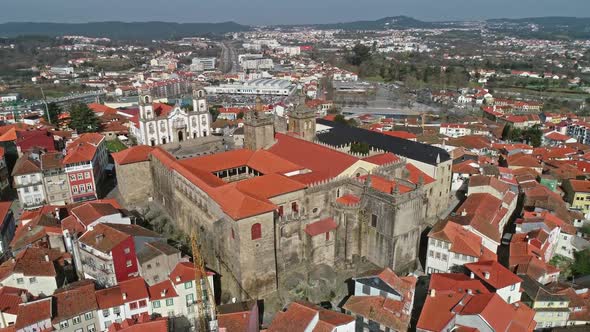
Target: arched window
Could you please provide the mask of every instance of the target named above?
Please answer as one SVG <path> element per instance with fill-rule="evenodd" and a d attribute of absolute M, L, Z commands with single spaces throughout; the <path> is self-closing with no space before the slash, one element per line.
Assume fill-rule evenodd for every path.
<path fill-rule="evenodd" d="M 259 223 L 255 223 L 257 224 L 252 225 L 251 230 L 251 238 L 252 240 L 256 240 L 261 238 L 261 224 Z"/>

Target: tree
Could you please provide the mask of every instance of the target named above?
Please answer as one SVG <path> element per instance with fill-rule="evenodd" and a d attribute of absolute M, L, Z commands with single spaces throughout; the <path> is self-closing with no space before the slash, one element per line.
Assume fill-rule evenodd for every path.
<path fill-rule="evenodd" d="M 368 144 L 363 142 L 364 143 L 357 143 L 355 142 L 351 144 L 351 146 L 350 151 L 353 153 L 359 153 L 363 155 L 369 154 L 369 152 L 370 148 Z"/>
<path fill-rule="evenodd" d="M 335 116 L 333 121 L 337 123 L 348 125 L 348 122 L 342 114 L 339 114 Z"/>
<path fill-rule="evenodd" d="M 572 266 L 572 271 L 575 276 L 584 276 L 590 274 L 590 250 L 587 249 L 579 252 L 574 252 L 574 263 Z"/>
<path fill-rule="evenodd" d="M 502 140 L 507 140 L 509 139 L 512 128 L 512 126 L 507 124 L 507 125 L 504 126 L 502 133 Z"/>
<path fill-rule="evenodd" d="M 59 120 L 59 116 L 62 112 L 62 108 L 58 105 L 55 103 L 49 103 L 47 106 L 47 111 L 43 113 L 43 118 L 47 121 L 54 125 L 58 125 Z M 48 117 L 49 114 L 49 119 Z"/>
<path fill-rule="evenodd" d="M 71 129 L 75 130 L 78 134 L 92 132 L 97 132 L 100 127 L 100 122 L 95 113 L 85 104 L 80 103 L 72 106 L 70 114 L 71 121 L 69 125 Z"/>
<path fill-rule="evenodd" d="M 348 58 L 348 62 L 353 65 L 355 66 L 359 66 L 360 65 L 371 57 L 370 48 L 366 46 L 361 44 L 358 44 L 353 47 L 352 52 L 349 56 Z"/>

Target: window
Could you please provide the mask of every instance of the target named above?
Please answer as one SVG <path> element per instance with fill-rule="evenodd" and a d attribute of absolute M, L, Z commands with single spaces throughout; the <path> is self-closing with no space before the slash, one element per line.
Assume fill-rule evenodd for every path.
<path fill-rule="evenodd" d="M 90 332 L 96 332 L 96 330 L 94 324 L 89 325 L 87 327 L 87 331 Z"/>
<path fill-rule="evenodd" d="M 371 226 L 375 228 L 377 227 L 377 215 L 373 214 L 371 216 Z"/>
<path fill-rule="evenodd" d="M 90 178 L 90 172 L 85 172 L 84 175 L 85 178 L 88 179 Z"/>
<path fill-rule="evenodd" d="M 166 306 L 172 306 L 174 303 L 173 299 L 166 299 Z"/>
<path fill-rule="evenodd" d="M 124 248 L 124 252 L 125 254 L 129 254 L 130 253 L 130 249 L 131 248 L 128 247 Z"/>
<path fill-rule="evenodd" d="M 231 238 L 232 240 L 235 239 L 235 234 L 233 229 L 231 229 Z"/>
<path fill-rule="evenodd" d="M 24 284 L 24 279 L 22 278 L 18 278 L 16 279 L 17 283 L 18 284 Z"/>
<path fill-rule="evenodd" d="M 330 232 L 326 232 L 326 236 L 325 237 L 326 241 L 329 241 L 330 239 Z"/>
<path fill-rule="evenodd" d="M 107 317 L 111 314 L 110 313 L 109 309 L 105 309 L 104 311 L 103 309 L 103 317 Z"/>
<path fill-rule="evenodd" d="M 431 250 L 429 250 L 429 257 L 434 257 L 434 252 Z"/>
<path fill-rule="evenodd" d="M 135 302 L 133 302 L 129 304 L 130 309 L 135 310 L 133 309 L 137 309 L 137 303 Z"/>
<path fill-rule="evenodd" d="M 147 306 L 147 301 L 145 300 L 140 300 L 139 303 L 139 307 L 142 308 Z"/>
<path fill-rule="evenodd" d="M 72 189 L 72 190 L 74 193 L 78 193 L 78 187 L 77 186 L 73 186 Z"/>
<path fill-rule="evenodd" d="M 63 321 L 62 321 L 59 323 L 60 329 L 64 329 L 69 327 L 69 324 L 67 320 Z"/>
<path fill-rule="evenodd" d="M 83 174 L 82 173 L 78 173 L 77 175 L 77 179 L 80 180 L 84 179 L 83 178 Z"/>
<path fill-rule="evenodd" d="M 85 320 L 89 320 L 93 318 L 93 312 L 88 312 L 84 314 L 85 318 Z"/>
<path fill-rule="evenodd" d="M 252 240 L 256 240 L 261 238 L 261 224 L 259 223 L 255 223 L 257 224 L 252 225 L 251 230 L 251 238 Z"/>
<path fill-rule="evenodd" d="M 192 288 L 192 281 L 188 281 L 190 282 L 185 282 L 184 286 L 186 288 L 184 289 L 188 289 Z"/>
<path fill-rule="evenodd" d="M 120 314 L 120 308 L 118 307 L 114 307 L 113 310 L 113 314 L 118 315 Z"/>
<path fill-rule="evenodd" d="M 93 189 L 91 188 L 93 188 L 91 183 L 89 183 L 86 185 L 87 191 L 92 191 Z"/>
<path fill-rule="evenodd" d="M 147 264 L 146 268 L 148 269 L 148 270 L 152 268 L 151 264 Z"/>
<path fill-rule="evenodd" d="M 362 288 L 362 293 L 366 295 L 370 295 L 370 286 L 366 285 L 363 285 Z"/>
<path fill-rule="evenodd" d="M 514 283 L 512 286 L 511 284 L 510 290 L 513 291 L 515 290 L 516 286 Z"/>
<path fill-rule="evenodd" d="M 84 332 L 83 328 L 79 328 L 74 331 L 75 332 Z"/>
<path fill-rule="evenodd" d="M 82 319 L 81 321 L 81 316 L 77 316 L 72 319 L 73 325 L 75 325 L 81 323 Z M 104 316 L 107 317 L 108 315 L 108 310 L 104 310 L 107 311 L 107 315 Z"/>
<path fill-rule="evenodd" d="M 189 307 L 193 304 L 194 298 L 193 294 L 187 294 L 186 297 L 186 303 L 187 307 Z"/>
<path fill-rule="evenodd" d="M 284 210 L 283 206 L 279 206 L 278 210 L 278 214 L 281 218 L 284 214 Z"/>
<path fill-rule="evenodd" d="M 447 255 L 446 254 L 442 254 L 442 259 L 443 261 L 447 261 Z"/>
<path fill-rule="evenodd" d="M 132 265 L 132 261 L 131 260 L 127 260 L 126 262 L 126 266 L 129 267 L 133 266 Z"/>
<path fill-rule="evenodd" d="M 69 177 L 71 181 L 75 181 L 76 180 L 76 176 L 73 174 L 72 173 Z"/>
<path fill-rule="evenodd" d="M 512 303 L 511 302 L 511 296 L 508 296 L 507 301 L 508 304 Z"/>
<path fill-rule="evenodd" d="M 297 202 L 292 202 L 292 203 L 291 207 L 293 212 L 298 212 L 298 207 Z"/>
<path fill-rule="evenodd" d="M 104 322 L 105 330 L 108 330 L 108 327 L 112 324 L 111 321 L 106 321 Z"/>
<path fill-rule="evenodd" d="M 435 255 L 436 258 L 439 259 L 440 259 L 441 255 L 438 251 Z"/>
<path fill-rule="evenodd" d="M 160 302 L 158 299 L 157 301 L 153 301 L 152 303 L 152 307 L 155 308 L 160 308 Z"/>

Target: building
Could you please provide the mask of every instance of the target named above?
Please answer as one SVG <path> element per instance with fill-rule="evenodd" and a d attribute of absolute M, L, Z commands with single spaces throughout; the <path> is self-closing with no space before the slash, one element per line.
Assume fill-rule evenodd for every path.
<path fill-rule="evenodd" d="M 83 280 L 68 285 L 59 289 L 53 294 L 52 302 L 52 323 L 54 331 L 74 332 L 85 331 L 91 332 L 100 330 L 97 312 L 98 307 L 95 295 L 95 286 L 93 280 Z"/>
<path fill-rule="evenodd" d="M 14 325 L 14 329 L 16 332 L 47 331 L 53 329 L 52 322 L 52 297 L 47 297 L 45 298 L 19 304 L 16 321 Z"/>
<path fill-rule="evenodd" d="M 569 303 L 569 298 L 561 293 L 559 288 L 555 289 L 556 283 L 544 285 L 526 276 L 522 276 L 523 297 L 522 301 L 532 308 L 536 312 L 535 317 L 537 324 L 537 329 L 551 328 L 554 327 L 566 326 L 570 314 Z"/>
<path fill-rule="evenodd" d="M 216 66 L 216 58 L 193 58 L 192 61 L 190 68 L 191 71 L 201 71 L 214 70 Z"/>
<path fill-rule="evenodd" d="M 0 308 L 0 328 L 6 328 L 15 324 L 17 317 L 18 310 L 21 303 L 25 303 L 29 300 L 30 294 L 24 289 L 11 287 L 7 286 L 2 286 L 4 287 L 0 287 L 0 303 L 4 304 L 2 308 Z"/>
<path fill-rule="evenodd" d="M 519 302 L 521 299 L 521 287 L 522 279 L 496 261 L 480 261 L 480 262 L 465 264 L 465 268 L 470 272 L 472 278 L 476 277 L 492 291 L 499 295 L 505 302 L 511 304 Z"/>
<path fill-rule="evenodd" d="M 137 256 L 139 264 L 140 274 L 144 279 L 148 285 L 152 285 L 166 279 L 170 273 L 181 260 L 181 252 L 177 249 L 169 245 L 162 241 L 155 241 L 151 242 L 147 242 L 137 253 Z"/>
<path fill-rule="evenodd" d="M 14 237 L 15 236 L 16 224 L 13 212 L 11 211 L 12 202 L 0 202 L 0 249 L 2 255 L 9 253 L 11 249 L 10 244 Z"/>
<path fill-rule="evenodd" d="M 43 181 L 43 174 L 38 154 L 28 154 L 20 157 L 17 161 L 13 169 L 12 174 L 14 181 L 14 187 L 16 190 L 22 207 L 26 209 L 32 209 L 37 208 L 46 203 L 46 200 Z"/>
<path fill-rule="evenodd" d="M 125 311 L 125 301 L 120 287 L 118 286 L 98 290 L 96 290 L 95 295 L 97 306 L 98 330 L 105 331 L 114 323 L 122 323 L 128 316 Z"/>
<path fill-rule="evenodd" d="M 122 232 L 112 227 L 113 224 L 106 224 L 100 223 L 92 227 L 79 238 L 79 259 L 82 264 L 85 277 L 95 279 L 99 285 L 109 286 L 113 286 L 120 282 L 139 275 L 139 269 L 137 260 L 135 244 L 132 236 L 124 232 Z"/>
<path fill-rule="evenodd" d="M 19 100 L 20 100 L 20 94 L 16 93 L 12 93 L 8 94 L 0 95 L 0 104 L 4 103 L 8 103 L 15 102 Z"/>
<path fill-rule="evenodd" d="M 104 136 L 96 133 L 87 133 L 82 135 L 67 146 L 67 152 L 65 157 L 62 161 L 69 183 L 71 199 L 74 203 L 83 201 L 96 200 L 98 197 L 98 190 L 102 180 L 105 175 L 105 171 L 108 161 L 107 150 Z"/>
<path fill-rule="evenodd" d="M 6 160 L 5 148 L 0 146 L 0 194 L 2 197 L 6 197 L 9 193 L 11 187 L 10 186 L 10 176 Z"/>
<path fill-rule="evenodd" d="M 457 330 L 474 331 L 526 331 L 531 332 L 536 328 L 535 311 L 522 302 L 508 303 L 497 293 L 489 290 L 481 280 L 459 273 L 451 273 L 447 274 L 435 274 L 431 275 L 428 293 L 424 302 L 416 328 L 420 332 L 432 332 Z"/>
<path fill-rule="evenodd" d="M 307 302 L 298 301 L 292 303 L 283 311 L 277 313 L 267 330 L 269 332 L 292 331 L 327 331 L 334 332 L 338 331 L 347 332 L 352 332 L 356 331 L 356 327 L 354 318 L 348 315 L 328 310 Z"/>
<path fill-rule="evenodd" d="M 590 216 L 590 181 L 569 179 L 562 183 L 562 187 L 566 194 L 564 198 L 565 201 L 571 204 L 571 208 L 577 210 L 581 211 L 586 217 Z"/>
<path fill-rule="evenodd" d="M 238 331 L 251 332 L 260 332 L 259 323 L 259 311 L 257 301 L 251 300 L 252 301 L 234 303 L 217 306 L 217 316 L 219 331 L 222 332 Z"/>
<path fill-rule="evenodd" d="M 193 101 L 192 108 L 183 109 L 178 105 L 173 107 L 165 104 L 153 103 L 151 96 L 144 91 L 140 91 L 140 108 L 138 121 L 133 121 L 134 125 L 130 130 L 136 138 L 139 144 L 154 146 L 164 144 L 199 138 L 211 135 L 211 127 L 212 120 L 207 105 L 205 90 L 198 90 L 193 92 Z"/>
<path fill-rule="evenodd" d="M 470 135 L 471 135 L 471 129 L 467 127 L 469 126 L 462 124 L 458 124 L 444 123 L 440 125 L 439 132 L 442 135 L 454 138 L 459 137 Z"/>
<path fill-rule="evenodd" d="M 34 296 L 51 295 L 65 281 L 68 268 L 71 268 L 71 258 L 69 254 L 61 252 L 55 249 L 27 248 L 12 259 L 6 261 L 0 265 L 0 281 L 3 286 L 7 286 L 25 289 Z"/>
<path fill-rule="evenodd" d="M 354 295 L 349 298 L 343 306 L 343 308 L 348 314 L 356 317 L 356 325 L 358 329 L 374 331 L 407 331 L 410 325 L 410 321 L 414 300 L 414 296 L 417 279 L 413 276 L 405 277 L 399 277 L 390 269 L 387 268 L 376 271 L 372 271 L 358 277 L 354 278 Z"/>
<path fill-rule="evenodd" d="M 294 84 L 287 80 L 275 79 L 260 79 L 251 80 L 243 83 L 226 84 L 222 84 L 218 86 L 214 86 L 204 87 L 208 94 L 226 94 L 249 95 L 264 95 L 285 96 L 289 96 L 295 93 L 296 87 Z"/>
<path fill-rule="evenodd" d="M 583 122 L 579 121 L 577 122 L 573 122 L 567 125 L 567 134 L 568 136 L 576 139 L 578 143 L 584 144 L 586 145 L 590 144 L 590 124 Z"/>
<path fill-rule="evenodd" d="M 71 197 L 70 183 L 63 164 L 64 157 L 62 153 L 56 152 L 52 153 L 47 153 L 42 155 L 40 159 L 40 165 L 42 172 L 45 192 L 47 204 L 58 205 L 64 205 L 72 202 Z"/>
<path fill-rule="evenodd" d="M 145 181 L 144 175 L 150 172 L 149 155 L 154 148 L 144 145 L 140 145 L 112 154 L 115 163 L 118 188 L 127 206 L 145 203 L 145 193 L 152 192 L 152 181 Z"/>

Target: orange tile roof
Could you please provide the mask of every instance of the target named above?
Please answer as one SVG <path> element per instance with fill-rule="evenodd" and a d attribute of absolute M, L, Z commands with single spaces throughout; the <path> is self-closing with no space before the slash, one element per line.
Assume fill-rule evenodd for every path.
<path fill-rule="evenodd" d="M 414 134 L 406 131 L 382 131 L 384 132 L 380 132 L 385 135 L 390 136 L 396 137 L 404 139 L 415 139 L 418 137 Z"/>
<path fill-rule="evenodd" d="M 21 295 L 28 294 L 28 291 L 24 289 L 16 288 L 8 286 L 0 287 L 0 312 L 5 313 L 16 315 L 18 311 L 19 305 L 22 301 Z"/>
<path fill-rule="evenodd" d="M 390 299 L 379 296 L 351 296 L 342 307 L 346 310 L 350 311 L 357 315 L 361 316 L 385 326 L 395 331 L 405 331 L 408 329 L 410 321 L 410 315 L 403 313 L 403 302 Z"/>
<path fill-rule="evenodd" d="M 479 258 L 483 253 L 484 246 L 483 246 L 481 237 L 469 231 L 460 225 L 448 220 L 441 220 L 432 229 L 428 235 L 428 237 L 451 243 L 450 251 L 453 252 Z"/>
<path fill-rule="evenodd" d="M 579 193 L 590 193 L 590 181 L 582 180 L 573 180 L 573 179 L 569 181 L 574 192 Z"/>
<path fill-rule="evenodd" d="M 397 162 L 402 161 L 400 157 L 392 153 L 387 152 L 389 153 L 385 153 L 363 158 L 364 161 L 377 165 L 383 165 Z"/>
<path fill-rule="evenodd" d="M 54 308 L 53 317 L 53 323 L 58 324 L 62 321 L 83 314 L 87 312 L 96 310 L 98 307 L 95 296 L 95 290 L 94 281 L 86 279 L 68 285 L 55 291 L 53 295 Z"/>
<path fill-rule="evenodd" d="M 529 167 L 533 168 L 537 168 L 541 167 L 539 160 L 532 156 L 532 155 L 521 153 L 516 153 L 518 154 L 509 155 L 506 159 L 507 162 L 509 166 Z"/>
<path fill-rule="evenodd" d="M 352 205 L 356 204 L 360 202 L 360 198 L 352 194 L 346 194 L 336 199 L 336 202 L 346 205 Z"/>
<path fill-rule="evenodd" d="M 44 299 L 33 301 L 34 302 L 23 303 L 19 305 L 16 321 L 14 325 L 16 329 L 22 329 L 24 328 L 46 320 L 51 320 L 52 316 L 52 300 L 50 297 Z"/>
<path fill-rule="evenodd" d="M 517 276 L 509 270 L 496 261 L 478 261 L 480 262 L 470 263 L 464 265 L 468 270 L 472 272 L 485 283 L 488 284 L 497 290 L 502 288 L 522 282 L 522 279 Z M 485 277 L 487 274 L 488 278 Z"/>
<path fill-rule="evenodd" d="M 89 230 L 82 235 L 79 239 L 80 242 L 97 250 L 104 253 L 109 253 L 118 245 L 125 240 L 131 236 L 115 229 L 106 224 L 99 223 L 94 226 L 92 230 Z"/>
<path fill-rule="evenodd" d="M 148 290 L 147 285 L 144 279 L 140 277 L 135 277 L 130 279 L 119 282 L 118 285 L 124 297 L 127 297 L 123 300 L 126 302 L 131 302 L 149 298 L 149 294 Z"/>
<path fill-rule="evenodd" d="M 114 160 L 117 165 L 125 165 L 140 162 L 149 161 L 149 155 L 152 151 L 153 147 L 148 146 L 144 145 L 137 145 L 139 146 L 134 146 L 116 153 L 111 154 Z"/>
<path fill-rule="evenodd" d="M 190 281 L 194 281 L 195 277 L 195 268 L 193 263 L 187 262 L 179 262 L 175 267 L 170 274 L 169 279 L 176 285 L 185 283 Z M 207 276 L 213 275 L 213 272 L 207 271 Z"/>
<path fill-rule="evenodd" d="M 282 175 L 271 173 L 271 174 L 255 177 L 245 181 L 236 182 L 236 188 L 242 192 L 257 197 L 267 199 L 281 195 L 305 189 L 305 185 Z"/>
<path fill-rule="evenodd" d="M 88 226 L 97 220 L 102 217 L 111 215 L 120 214 L 120 211 L 111 204 L 107 203 L 93 202 L 87 202 L 75 207 L 70 210 L 71 214 L 77 218 L 84 226 Z"/>
<path fill-rule="evenodd" d="M 115 307 L 123 305 L 125 302 L 123 299 L 121 288 L 117 286 L 95 291 L 95 295 L 99 310 L 100 309 L 106 309 Z"/>
<path fill-rule="evenodd" d="M 150 297 L 150 301 L 160 300 L 170 298 L 177 297 L 178 295 L 171 280 L 168 279 L 148 287 L 150 288 L 148 289 Z"/>
<path fill-rule="evenodd" d="M 471 226 L 487 237 L 498 242 L 501 240 L 501 234 L 498 224 L 501 218 L 504 217 L 507 212 L 506 208 L 502 208 L 502 201 L 490 194 L 485 193 L 470 194 L 457 210 L 457 214 L 448 218 L 451 220 L 462 225 L 469 225 Z"/>
<path fill-rule="evenodd" d="M 304 232 L 313 237 L 314 236 L 318 235 L 323 234 L 336 229 L 337 225 L 334 219 L 332 218 L 325 218 L 318 221 L 311 223 L 305 226 Z"/>

